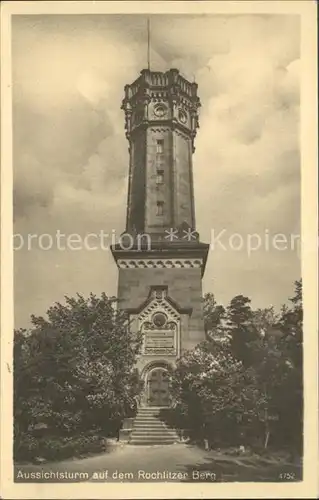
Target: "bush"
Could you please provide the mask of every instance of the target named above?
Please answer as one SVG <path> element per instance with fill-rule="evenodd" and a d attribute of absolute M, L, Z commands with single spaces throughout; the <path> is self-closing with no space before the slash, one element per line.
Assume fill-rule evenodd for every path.
<path fill-rule="evenodd" d="M 14 446 L 13 450 L 14 460 L 23 462 L 26 461 L 30 461 L 34 459 L 38 454 L 38 441 L 35 437 L 30 434 L 26 433 L 27 434 L 21 434 L 18 438 L 14 439 Z"/>
<path fill-rule="evenodd" d="M 83 434 L 76 436 L 44 436 L 37 438 L 29 434 L 25 434 L 20 440 L 15 442 L 14 459 L 19 462 L 30 461 L 34 461 L 38 458 L 42 458 L 51 461 L 67 459 L 73 457 L 80 457 L 89 454 L 102 452 L 106 450 L 106 442 L 105 437 L 95 434 Z"/>

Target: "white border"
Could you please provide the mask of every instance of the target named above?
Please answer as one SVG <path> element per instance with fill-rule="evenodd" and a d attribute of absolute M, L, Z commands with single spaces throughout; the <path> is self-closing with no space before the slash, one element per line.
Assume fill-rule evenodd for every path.
<path fill-rule="evenodd" d="M 62 498 L 213 498 L 316 498 L 318 490 L 318 383 L 317 300 L 318 296 L 317 283 L 318 270 L 317 257 L 317 112 L 316 2 L 312 0 L 284 1 L 266 1 L 241 1 L 137 2 L 133 1 L 107 2 L 2 2 L 1 9 L 1 110 L 2 114 L 1 183 L 1 314 L 1 409 L 1 496 L 6 499 L 49 498 L 55 499 Z M 302 76 L 301 115 L 302 131 L 301 136 L 302 156 L 302 271 L 304 287 L 304 327 L 305 427 L 304 480 L 299 483 L 237 483 L 209 484 L 205 483 L 169 484 L 158 483 L 100 484 L 85 483 L 77 484 L 15 484 L 12 480 L 12 345 L 13 319 L 13 263 L 11 243 L 12 227 L 12 154 L 11 75 L 11 35 L 10 14 L 41 14 L 127 13 L 258 14 L 296 14 L 302 17 Z"/>

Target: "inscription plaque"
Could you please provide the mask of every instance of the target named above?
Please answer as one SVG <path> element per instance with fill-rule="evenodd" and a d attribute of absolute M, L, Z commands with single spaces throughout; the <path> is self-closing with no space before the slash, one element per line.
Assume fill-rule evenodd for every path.
<path fill-rule="evenodd" d="M 175 337 L 176 333 L 175 330 L 150 330 L 145 333 L 144 344 L 144 350 L 145 354 L 159 354 L 157 353 L 166 354 L 176 354 L 176 348 Z"/>

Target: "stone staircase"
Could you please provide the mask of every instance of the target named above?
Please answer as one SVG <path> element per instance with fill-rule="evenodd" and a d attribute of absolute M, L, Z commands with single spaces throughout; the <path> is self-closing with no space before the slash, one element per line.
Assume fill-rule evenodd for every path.
<path fill-rule="evenodd" d="M 172 444 L 179 441 L 179 438 L 175 430 L 168 428 L 165 424 L 159 417 L 159 413 L 162 408 L 156 407 L 143 407 L 139 409 L 134 421 L 133 427 L 128 444 L 137 445 L 164 445 Z"/>

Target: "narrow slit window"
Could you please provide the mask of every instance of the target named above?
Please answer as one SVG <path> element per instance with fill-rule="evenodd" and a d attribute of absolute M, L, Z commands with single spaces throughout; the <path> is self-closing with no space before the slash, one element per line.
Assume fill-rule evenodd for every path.
<path fill-rule="evenodd" d="M 157 170 L 156 180 L 156 184 L 163 184 L 164 180 L 164 171 L 162 170 Z"/>
<path fill-rule="evenodd" d="M 164 204 L 161 200 L 160 202 L 157 202 L 157 216 L 162 216 L 164 212 Z"/>
<path fill-rule="evenodd" d="M 156 152 L 159 154 L 163 153 L 164 149 L 164 140 L 160 139 L 162 140 L 157 140 L 156 148 Z"/>

